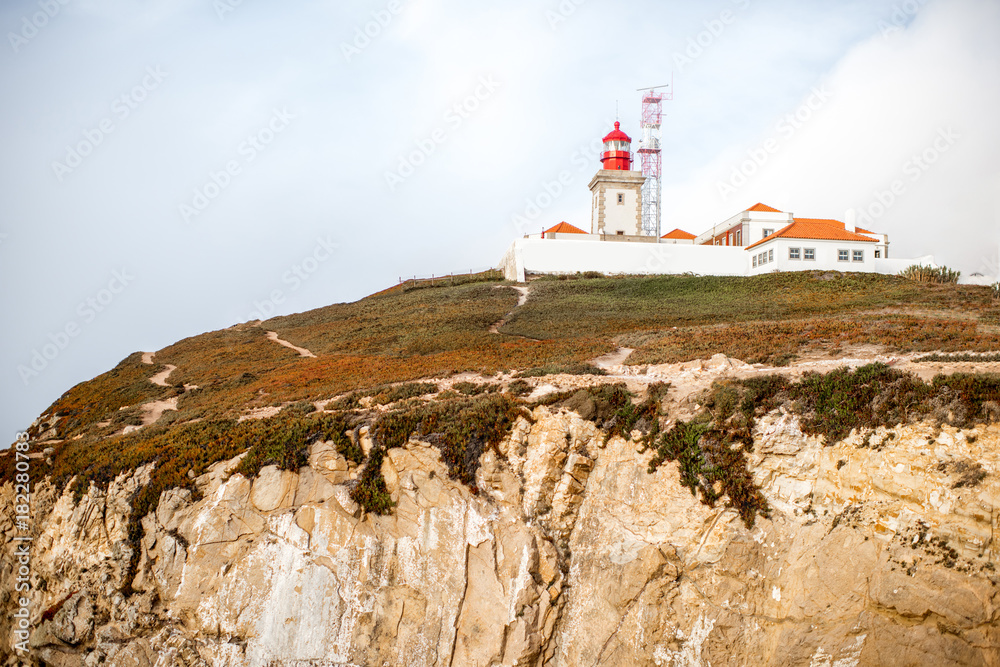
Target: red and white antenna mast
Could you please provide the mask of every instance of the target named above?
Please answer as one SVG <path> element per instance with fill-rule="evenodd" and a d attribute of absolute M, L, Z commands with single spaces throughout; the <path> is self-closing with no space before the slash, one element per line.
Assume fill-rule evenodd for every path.
<path fill-rule="evenodd" d="M 673 100 L 673 83 L 639 89 L 642 94 L 642 139 L 638 153 L 640 157 L 642 173 L 646 178 L 641 190 L 642 198 L 642 235 L 660 237 L 661 219 L 662 173 L 661 125 L 662 117 L 662 100 Z M 669 89 L 664 92 L 657 92 L 661 89 Z"/>

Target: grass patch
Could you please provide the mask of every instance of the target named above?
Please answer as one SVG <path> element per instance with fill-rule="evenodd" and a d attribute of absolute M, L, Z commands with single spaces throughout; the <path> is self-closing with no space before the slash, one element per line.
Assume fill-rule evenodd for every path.
<path fill-rule="evenodd" d="M 919 362 L 960 362 L 983 363 L 991 363 L 1000 362 L 1000 353 L 986 354 L 970 354 L 966 353 L 958 354 L 935 354 L 925 355 L 912 360 L 916 363 Z"/>
<path fill-rule="evenodd" d="M 943 318 L 928 318 L 900 315 L 887 315 L 850 318 L 819 318 L 778 322 L 738 323 L 681 329 L 645 340 L 630 357 L 630 362 L 636 364 L 674 363 L 719 353 L 751 363 L 759 363 L 777 366 L 787 365 L 795 356 L 812 351 L 836 351 L 850 345 L 873 345 L 899 352 L 913 351 L 952 350 L 991 351 L 1000 347 L 1000 334 L 981 333 L 975 321 Z"/>
<path fill-rule="evenodd" d="M 986 287 L 918 283 L 898 277 L 859 273 L 837 274 L 831 279 L 823 272 L 787 272 L 752 277 L 670 276 L 610 278 L 533 282 L 531 299 L 516 311 L 502 330 L 506 333 L 523 335 L 536 339 L 568 339 L 588 335 L 614 337 L 630 332 L 730 323 L 790 320 L 860 311 L 870 311 L 893 308 L 978 312 L 992 306 L 991 291 Z"/>

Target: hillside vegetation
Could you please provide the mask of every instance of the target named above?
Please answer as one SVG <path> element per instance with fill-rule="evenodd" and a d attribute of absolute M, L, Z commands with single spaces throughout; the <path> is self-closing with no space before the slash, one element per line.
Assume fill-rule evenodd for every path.
<path fill-rule="evenodd" d="M 914 282 L 897 277 L 863 274 L 784 273 L 747 278 L 677 276 L 533 280 L 529 300 L 517 308 L 518 294 L 502 281 L 390 291 L 357 301 L 187 338 L 157 352 L 154 365 L 144 364 L 133 354 L 111 371 L 73 388 L 51 406 L 46 415 L 58 415 L 57 437 L 104 436 L 119 429 L 124 415 L 144 401 L 179 394 L 178 411 L 166 411 L 159 424 L 209 418 L 234 418 L 248 408 L 283 405 L 293 401 L 323 399 L 362 389 L 467 371 L 485 374 L 542 368 L 588 368 L 587 361 L 623 346 L 636 348 L 628 363 L 649 364 L 683 361 L 722 353 L 752 363 L 781 364 L 802 353 L 838 353 L 845 345 L 880 345 L 887 351 L 1000 351 L 999 311 L 989 288 Z M 267 339 L 268 330 L 317 356 L 308 359 Z M 176 366 L 166 389 L 147 382 L 165 363 Z M 507 318 L 496 334 L 489 327 Z M 184 393 L 183 384 L 199 387 Z"/>

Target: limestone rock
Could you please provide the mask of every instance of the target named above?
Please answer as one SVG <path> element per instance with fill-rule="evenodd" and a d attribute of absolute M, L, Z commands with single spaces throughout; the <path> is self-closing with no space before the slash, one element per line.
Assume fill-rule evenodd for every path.
<path fill-rule="evenodd" d="M 71 645 L 77 645 L 87 640 L 93 635 L 94 623 L 93 607 L 87 595 L 82 593 L 77 593 L 63 603 L 52 619 L 52 634 L 61 641 Z"/>
<path fill-rule="evenodd" d="M 143 522 L 132 594 L 121 593 L 132 547 L 126 538 L 131 496 L 149 478 L 148 468 L 120 477 L 104 492 L 92 488 L 76 503 L 71 494 L 41 486 L 31 602 L 36 615 L 64 597 L 67 601 L 48 621 L 35 623 L 33 650 L 51 664 L 132 666 L 453 665 L 790 665 L 974 664 L 1000 667 L 1000 542 L 1000 425 L 960 430 L 917 423 L 830 443 L 803 434 L 795 416 L 776 412 L 758 420 L 749 466 L 773 511 L 748 529 L 724 501 L 708 508 L 681 483 L 675 463 L 648 472 L 650 453 L 638 453 L 636 442 L 605 434 L 575 411 L 591 409 L 582 398 L 570 406 L 537 409 L 481 460 L 475 492 L 450 478 L 436 446 L 415 440 L 386 453 L 382 470 L 396 506 L 390 516 L 365 515 L 349 498 L 352 467 L 328 442 L 313 445 L 308 466 L 293 472 L 267 466 L 253 481 L 233 472 L 239 459 L 217 464 L 195 481 L 198 491 L 168 489 Z M 714 359 L 670 372 L 708 378 L 737 369 L 735 360 Z M 12 590 L 13 567 L 0 565 L 0 589 Z M 14 527 L 5 521 L 0 526 L 8 550 Z M 4 485 L 0 500 L 9 503 L 12 488 Z"/>

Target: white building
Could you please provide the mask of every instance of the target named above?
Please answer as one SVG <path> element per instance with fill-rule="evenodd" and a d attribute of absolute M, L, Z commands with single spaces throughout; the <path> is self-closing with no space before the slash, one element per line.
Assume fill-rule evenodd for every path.
<path fill-rule="evenodd" d="M 885 264 L 877 260 L 888 259 L 888 240 L 886 235 L 876 234 L 836 220 L 796 218 L 792 217 L 792 221 L 777 231 L 767 228 L 760 228 L 759 239 L 745 248 L 750 254 L 750 275 L 773 271 L 797 271 L 818 269 L 877 273 L 880 265 L 893 266 L 897 263 Z"/>

